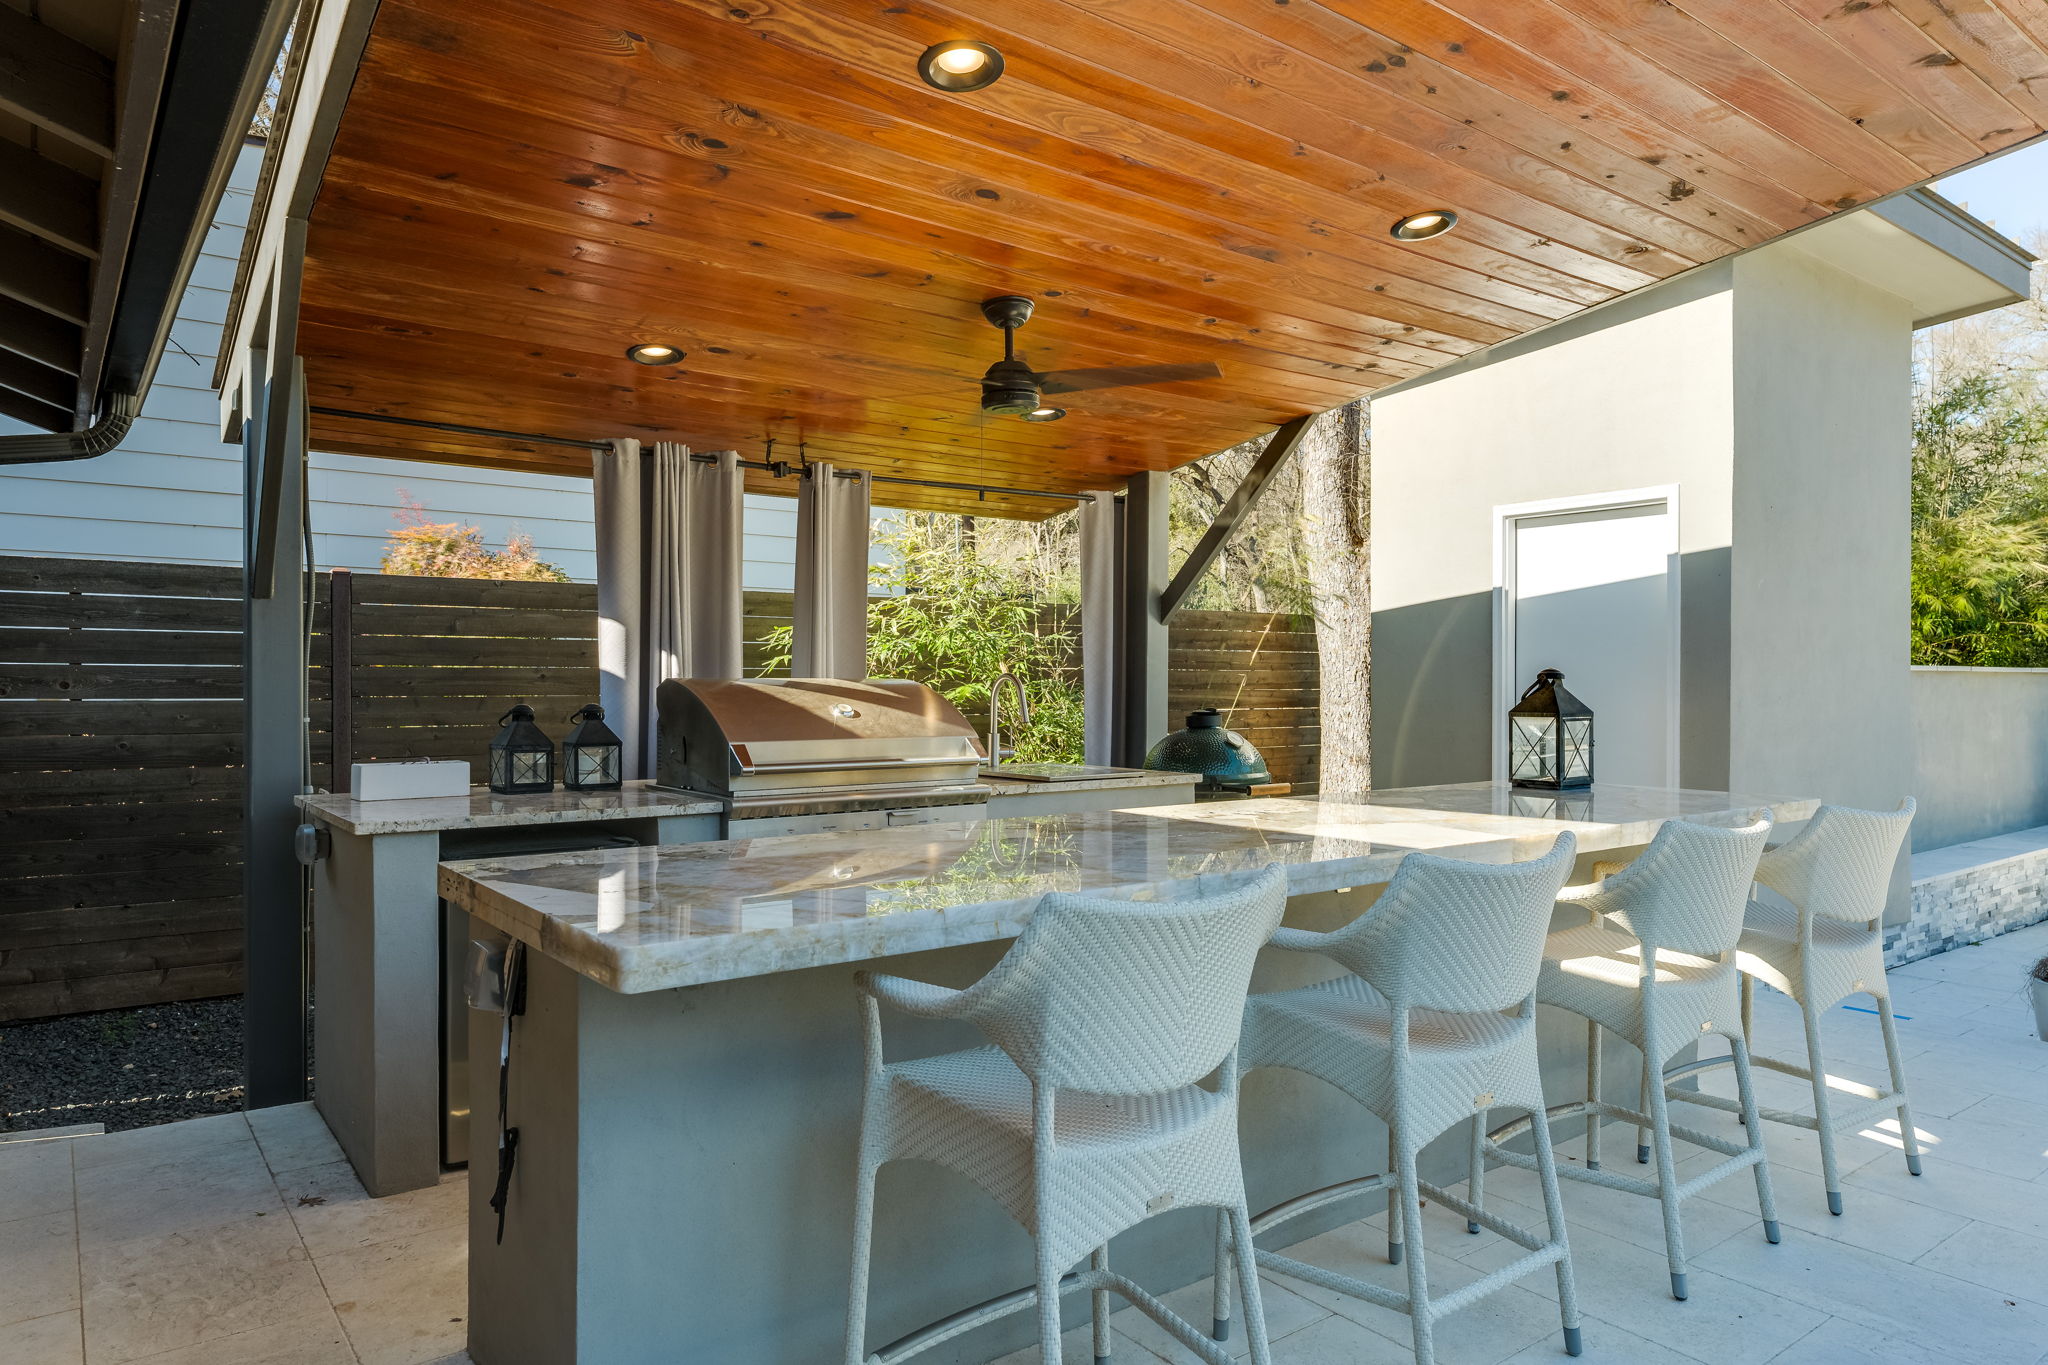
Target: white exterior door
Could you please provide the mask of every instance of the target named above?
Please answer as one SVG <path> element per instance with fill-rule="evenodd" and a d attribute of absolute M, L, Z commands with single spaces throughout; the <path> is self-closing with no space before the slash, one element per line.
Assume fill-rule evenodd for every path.
<path fill-rule="evenodd" d="M 1497 509 L 1501 535 L 1500 616 L 1497 647 L 1495 776 L 1505 777 L 1505 712 L 1544 667 L 1564 672 L 1565 687 L 1594 711 L 1596 783 L 1674 787 L 1677 779 L 1677 519 L 1675 489 Z"/>

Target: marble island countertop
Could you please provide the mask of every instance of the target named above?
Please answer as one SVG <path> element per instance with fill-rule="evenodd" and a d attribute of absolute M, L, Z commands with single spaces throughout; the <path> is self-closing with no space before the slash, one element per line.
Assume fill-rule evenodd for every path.
<path fill-rule="evenodd" d="M 1410 852 L 1423 850 L 1488 861 L 1534 856 L 1568 827 L 1586 852 L 1642 844 L 1666 818 L 1732 823 L 1768 806 L 1783 820 L 1804 819 L 1816 801 L 1621 787 L 1567 797 L 1557 806 L 1517 806 L 1530 796 L 1483 784 L 1377 793 L 1367 802 L 1325 798 L 1283 798 L 947 823 L 890 829 L 470 860 L 440 866 L 442 896 L 613 991 L 639 993 L 1013 937 L 1043 893 L 1061 890 L 1135 899 L 1166 899 L 1225 888 L 1276 865 L 1285 868 L 1295 895 L 1384 882 Z"/>
<path fill-rule="evenodd" d="M 557 790 L 540 794 L 502 795 L 477 786 L 462 796 L 363 801 L 344 793 L 324 793 L 296 798 L 308 817 L 351 835 L 365 835 L 529 826 L 597 821 L 648 819 L 723 813 L 724 803 L 690 793 L 660 790 L 643 781 L 626 783 L 620 790 L 604 792 Z"/>

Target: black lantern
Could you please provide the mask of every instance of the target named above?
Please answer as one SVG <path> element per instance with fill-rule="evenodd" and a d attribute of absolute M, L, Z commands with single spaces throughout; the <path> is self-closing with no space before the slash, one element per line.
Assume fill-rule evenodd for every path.
<path fill-rule="evenodd" d="M 530 706 L 519 704 L 500 717 L 502 728 L 490 744 L 490 790 L 503 794 L 549 793 L 554 785 L 554 745 L 534 723 L 534 712 Z"/>
<path fill-rule="evenodd" d="M 578 722 L 563 742 L 564 788 L 570 790 L 617 790 L 622 784 L 622 741 L 604 723 L 604 709 L 598 704 L 586 704 L 569 719 Z"/>
<path fill-rule="evenodd" d="M 1543 669 L 1509 713 L 1509 775 L 1513 786 L 1557 790 L 1589 787 L 1593 780 L 1593 712 L 1562 686 L 1564 674 L 1554 669 Z"/>

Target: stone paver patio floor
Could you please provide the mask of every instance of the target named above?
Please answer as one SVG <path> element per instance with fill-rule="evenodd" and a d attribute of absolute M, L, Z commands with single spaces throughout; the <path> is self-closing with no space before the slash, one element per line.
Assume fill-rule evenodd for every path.
<path fill-rule="evenodd" d="M 1926 1158 L 1924 1178 L 1907 1176 L 1894 1129 L 1873 1128 L 1844 1142 L 1846 1216 L 1827 1215 L 1814 1135 L 1772 1124 L 1770 1138 L 1785 1242 L 1764 1243 L 1748 1178 L 1729 1178 L 1686 1204 L 1692 1298 L 1670 1300 L 1655 1202 L 1576 1183 L 1564 1189 L 1586 1323 L 1584 1365 L 1757 1365 L 1772 1361 L 1827 1365 L 2048 1362 L 2048 1044 L 2033 1039 L 2022 974 L 2048 947 L 2048 924 L 1903 967 L 1890 974 Z M 449 1365 L 465 1362 L 465 1187 L 461 1177 L 395 1199 L 369 1200 L 310 1105 L 83 1138 L 0 1143 L 0 1361 L 13 1365 Z M 1274 1275 L 1264 1289 L 1276 1363 L 1290 1365 L 1373 1365 L 1411 1360 L 1405 1317 Z M 1564 1361 L 1548 1274 L 1531 1277 L 1439 1325 L 1443 1365 Z M 1509 1250 L 1493 1235 L 1466 1236 L 1461 1220 L 1426 1212 L 1432 1289 L 1451 1290 L 1501 1265 Z M 1385 1265 L 1382 1213 L 1296 1246 L 1298 1257 L 1398 1287 L 1405 1272 Z M 1878 1026 L 1869 1014 L 1838 1008 L 1825 1029 L 1836 1075 L 1868 1083 L 1882 1078 Z M 1117 1358 L 1138 1365 L 1193 1359 L 1129 1309 L 1118 1315 Z M 1800 1056 L 1799 1016 L 1786 998 L 1759 992 L 1759 1051 Z M 1511 1219 L 1540 1226 L 1532 1177 L 1505 1169 L 1488 1177 L 1488 1195 Z M 1760 1080 L 1763 1103 L 1805 1108 L 1804 1085 L 1768 1074 Z M 1206 1318 L 1206 1284 L 1169 1296 L 1194 1321 Z M 1067 1361 L 1090 1360 L 1085 1330 L 1066 1341 Z M 998 1365 L 1033 1365 L 1036 1350 L 1009 1355 Z M 1626 1160 L 1628 1136 L 1617 1131 L 1609 1155 Z M 1713 1112 L 1694 1108 L 1683 1121 L 1711 1124 Z M 1725 1068 L 1706 1083 L 1728 1087 Z"/>

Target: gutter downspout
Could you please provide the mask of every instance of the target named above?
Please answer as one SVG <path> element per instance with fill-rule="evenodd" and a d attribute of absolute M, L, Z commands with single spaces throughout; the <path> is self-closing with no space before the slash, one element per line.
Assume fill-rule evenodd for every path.
<path fill-rule="evenodd" d="M 20 464 L 70 461 L 97 457 L 113 451 L 125 439 L 140 412 L 141 402 L 135 395 L 114 394 L 95 424 L 85 430 L 65 433 L 34 433 L 0 437 L 0 464 Z"/>

